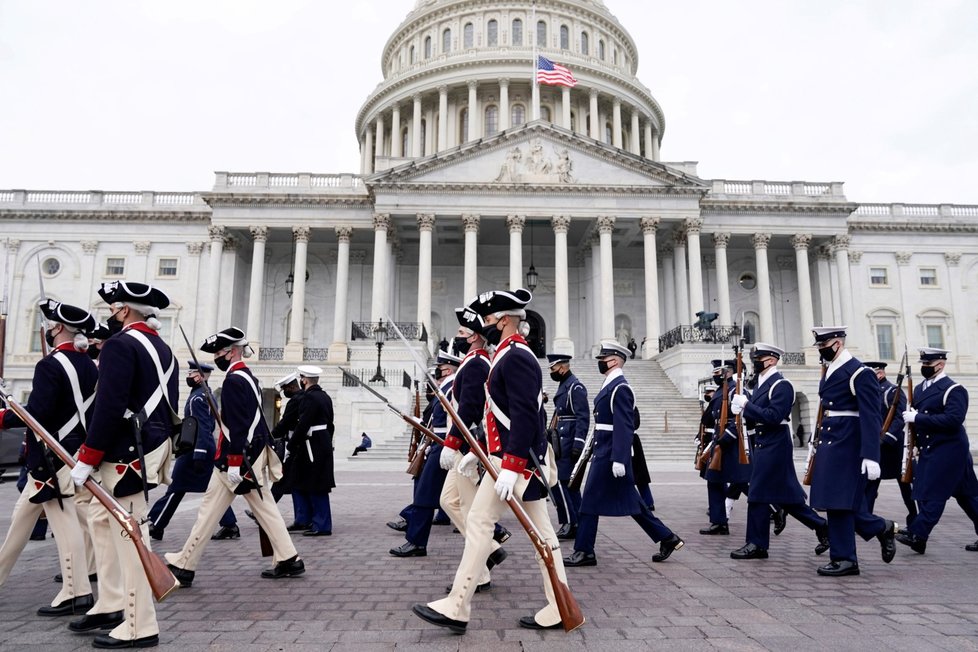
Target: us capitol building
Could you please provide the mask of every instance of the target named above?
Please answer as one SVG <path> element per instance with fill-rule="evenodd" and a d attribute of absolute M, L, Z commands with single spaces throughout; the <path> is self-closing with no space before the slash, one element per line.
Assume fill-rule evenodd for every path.
<path fill-rule="evenodd" d="M 692 162 L 661 160 L 666 111 L 636 75 L 639 56 L 632 38 L 601 0 L 538 0 L 534 14 L 529 0 L 418 0 L 381 52 L 382 79 L 353 118 L 361 154 L 360 170 L 341 173 L 219 171 L 211 190 L 182 192 L 0 190 L 5 308 L 8 315 L 5 371 L 17 397 L 26 395 L 40 347 L 36 306 L 43 286 L 48 296 L 109 313 L 94 291 L 100 282 L 115 279 L 143 280 L 164 289 L 174 303 L 163 315 L 164 336 L 183 362 L 189 358 L 177 325 L 182 325 L 194 342 L 227 325 L 243 326 L 259 353 L 250 362 L 265 386 L 268 415 L 275 414 L 274 381 L 302 362 L 323 365 L 337 412 L 337 442 L 342 449 L 366 430 L 381 441 L 404 429 L 380 402 L 341 382 L 341 366 L 370 381 L 402 408 L 414 400 L 400 380 L 420 375 L 387 321 L 393 319 L 420 350 L 455 336 L 454 308 L 490 288 L 533 286 L 530 344 L 539 352 L 573 352 L 576 370 L 595 393 L 600 382 L 589 355 L 599 338 L 635 339 L 641 348 L 625 370 L 639 390 L 646 450 L 668 452 L 668 437 L 680 437 L 691 460 L 699 383 L 710 373 L 709 360 L 730 353 L 739 333 L 789 350 L 781 366 L 799 391 L 794 416 L 809 430 L 817 400 L 817 353 L 811 346 L 811 325 L 848 324 L 850 346 L 860 358 L 889 360 L 892 380 L 908 341 L 914 370 L 918 345 L 951 349 L 948 373 L 974 392 L 978 387 L 978 205 L 861 204 L 848 198 L 840 181 L 703 179 Z M 574 87 L 532 85 L 534 51 L 571 69 L 579 83 Z M 693 328 L 698 311 L 719 313 L 711 331 Z M 978 435 L 978 410 L 972 410 L 968 426 Z"/>

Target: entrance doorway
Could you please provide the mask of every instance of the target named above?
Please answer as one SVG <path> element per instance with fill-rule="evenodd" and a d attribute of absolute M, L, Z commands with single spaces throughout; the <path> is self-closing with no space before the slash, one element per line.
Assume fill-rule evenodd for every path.
<path fill-rule="evenodd" d="M 526 320 L 530 327 L 529 335 L 526 338 L 529 346 L 538 359 L 546 356 L 546 327 L 543 318 L 537 313 L 533 311 L 527 310 Z"/>

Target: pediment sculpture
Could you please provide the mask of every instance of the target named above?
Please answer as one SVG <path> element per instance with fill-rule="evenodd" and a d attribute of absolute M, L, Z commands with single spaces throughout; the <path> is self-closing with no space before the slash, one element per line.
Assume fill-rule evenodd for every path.
<path fill-rule="evenodd" d="M 558 151 L 555 147 L 553 156 L 549 156 L 544 150 L 543 142 L 539 138 L 531 141 L 525 155 L 522 147 L 516 146 L 510 149 L 494 182 L 499 183 L 518 183 L 563 184 L 574 183 L 576 179 L 572 176 L 573 164 L 569 153 L 566 147 Z"/>

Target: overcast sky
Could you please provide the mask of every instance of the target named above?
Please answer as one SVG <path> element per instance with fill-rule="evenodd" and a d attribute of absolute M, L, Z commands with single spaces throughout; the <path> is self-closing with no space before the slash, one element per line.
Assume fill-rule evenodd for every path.
<path fill-rule="evenodd" d="M 215 170 L 336 173 L 359 171 L 359 155 L 353 128 L 355 113 L 379 81 L 382 45 L 414 5 L 414 0 L 87 0 L 0 0 L 0 189 L 210 190 Z M 864 202 L 978 203 L 978 3 L 973 0 L 689 0 L 605 0 L 639 45 L 639 77 L 665 110 L 666 122 L 662 160 L 694 160 L 703 178 L 844 181 L 849 199 Z"/>

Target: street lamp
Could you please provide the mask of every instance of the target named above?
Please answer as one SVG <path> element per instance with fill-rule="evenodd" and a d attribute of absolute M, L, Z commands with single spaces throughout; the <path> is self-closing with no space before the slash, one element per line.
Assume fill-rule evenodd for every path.
<path fill-rule="evenodd" d="M 530 265 L 526 275 L 526 288 L 533 292 L 536 288 L 538 284 L 539 276 L 533 263 L 534 246 L 533 245 L 533 226 L 532 221 L 529 223 L 530 239 Z"/>
<path fill-rule="evenodd" d="M 382 319 L 378 323 L 374 331 L 374 335 L 377 347 L 378 354 L 377 361 L 377 367 L 375 375 L 371 378 L 370 382 L 387 382 L 382 372 L 381 363 L 381 352 L 386 340 L 387 331 Z"/>

